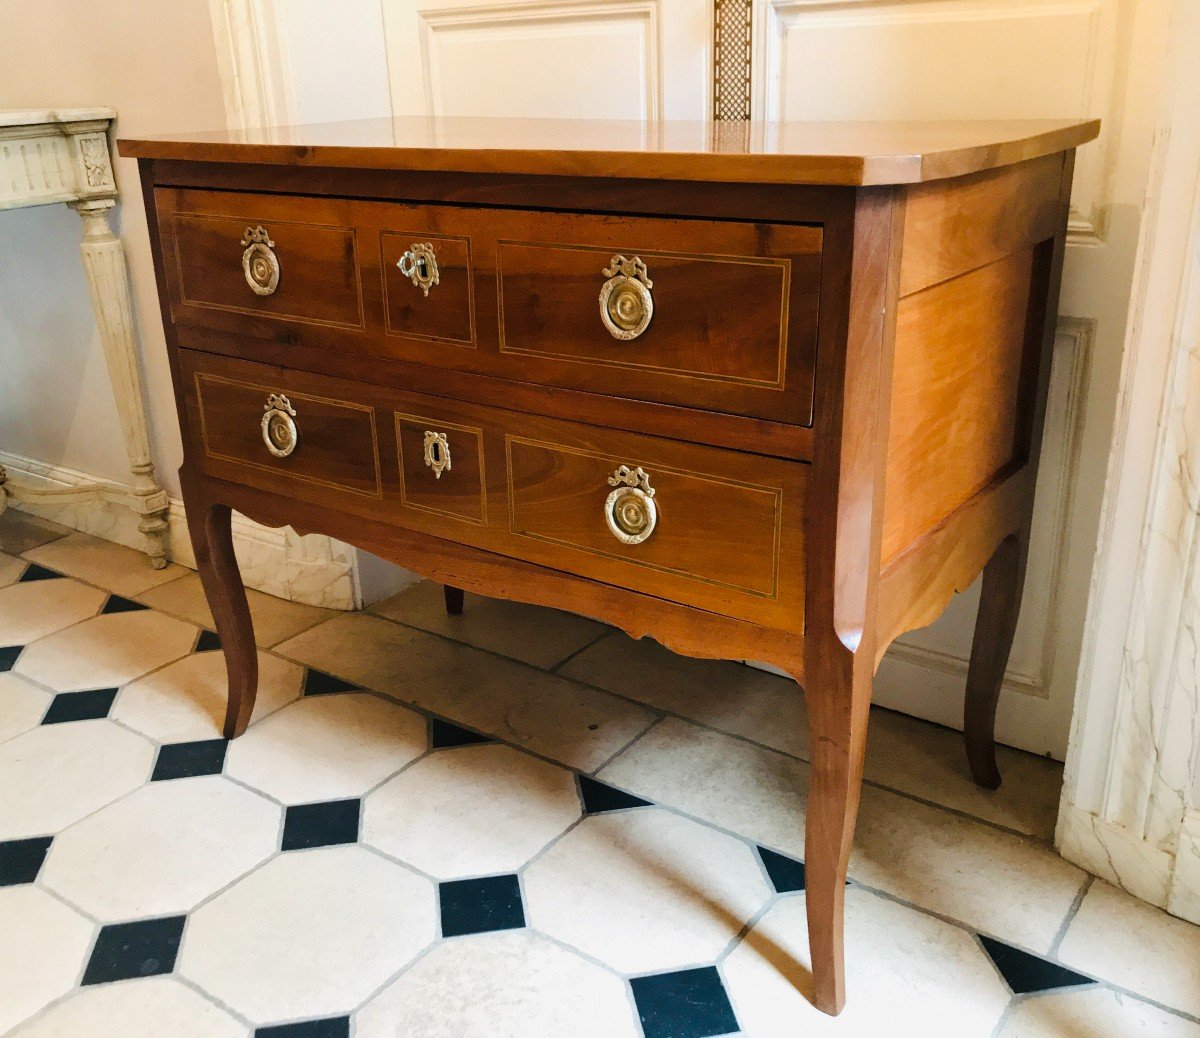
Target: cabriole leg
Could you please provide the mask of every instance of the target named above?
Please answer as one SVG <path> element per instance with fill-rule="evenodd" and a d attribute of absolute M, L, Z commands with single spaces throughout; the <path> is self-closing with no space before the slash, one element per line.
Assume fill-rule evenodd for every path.
<path fill-rule="evenodd" d="M 984 568 L 982 590 L 967 678 L 964 718 L 964 729 L 968 760 L 974 781 L 989 790 L 1000 786 L 1001 779 L 996 760 L 994 735 L 996 714 L 1002 684 L 1015 633 L 1023 589 L 1027 556 L 1028 530 L 1005 538 Z"/>
<path fill-rule="evenodd" d="M 226 738 L 235 738 L 246 730 L 254 707 L 258 680 L 258 663 L 251 616 L 238 565 L 234 553 L 231 529 L 231 509 L 225 505 L 208 501 L 199 482 L 181 469 L 180 473 L 189 533 L 196 559 L 197 567 L 222 646 L 226 663 L 228 686 L 228 698 L 223 733 Z"/>

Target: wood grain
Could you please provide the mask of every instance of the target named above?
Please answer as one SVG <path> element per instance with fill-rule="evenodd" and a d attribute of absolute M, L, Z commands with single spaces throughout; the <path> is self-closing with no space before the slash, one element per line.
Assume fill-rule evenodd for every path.
<path fill-rule="evenodd" d="M 891 406 L 893 417 L 888 445 L 883 544 L 885 564 L 990 482 L 1014 459 L 1018 402 L 1026 356 L 1026 326 L 1034 253 L 1027 249 L 899 301 Z"/>
<path fill-rule="evenodd" d="M 902 258 L 900 294 L 905 296 L 1000 259 L 1055 236 L 1059 214 L 1059 189 L 1064 157 L 1052 154 L 1032 161 L 956 179 L 915 186 L 908 191 Z"/>
<path fill-rule="evenodd" d="M 994 120 L 990 121 L 725 123 L 699 122 L 407 117 L 309 125 L 120 139 L 117 148 L 123 157 L 265 163 L 311 167 L 451 171 L 548 176 L 578 176 L 732 182 L 862 185 L 905 184 L 969 174 L 1073 148 L 1098 136 L 1097 120 Z"/>

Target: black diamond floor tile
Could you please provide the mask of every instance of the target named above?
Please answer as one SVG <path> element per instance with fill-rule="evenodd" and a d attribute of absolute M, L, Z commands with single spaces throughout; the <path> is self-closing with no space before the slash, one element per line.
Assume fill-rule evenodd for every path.
<path fill-rule="evenodd" d="M 22 644 L 17 646 L 12 646 L 0 647 L 0 672 L 10 671 L 14 666 L 24 647 Z"/>
<path fill-rule="evenodd" d="M 261 1027 L 256 1029 L 254 1038 L 349 1038 L 350 1017 L 347 1016 Z"/>
<path fill-rule="evenodd" d="M 990 958 L 1015 994 L 1039 993 L 1066 987 L 1094 984 L 1092 979 L 1035 955 L 981 934 L 979 939 Z"/>
<path fill-rule="evenodd" d="M 113 688 L 59 693 L 55 695 L 42 721 L 44 725 L 102 718 L 107 717 L 118 690 Z"/>
<path fill-rule="evenodd" d="M 52 842 L 53 837 L 48 836 L 0 842 L 0 887 L 33 883 L 36 879 Z"/>
<path fill-rule="evenodd" d="M 433 749 L 449 748 L 486 743 L 494 741 L 491 737 L 463 728 L 443 720 L 434 718 L 430 727 L 431 745 Z"/>
<path fill-rule="evenodd" d="M 783 855 L 760 846 L 758 850 L 771 882 L 778 894 L 805 890 L 805 866 L 802 862 Z"/>
<path fill-rule="evenodd" d="M 105 925 L 101 930 L 91 954 L 81 983 L 85 986 L 173 972 L 186 917 L 175 916 L 163 918 Z"/>
<path fill-rule="evenodd" d="M 19 579 L 17 583 L 51 579 L 62 579 L 64 575 L 34 563 L 30 563 Z"/>
<path fill-rule="evenodd" d="M 203 630 L 200 634 L 194 652 L 200 652 L 218 650 L 222 648 L 219 636 L 216 632 L 208 630 Z"/>
<path fill-rule="evenodd" d="M 162 745 L 159 751 L 150 781 L 160 781 L 220 774 L 223 768 L 228 742 L 224 739 L 214 739 Z"/>
<path fill-rule="evenodd" d="M 442 882 L 439 888 L 443 937 L 448 937 L 521 928 L 526 926 L 519 881 L 515 873 L 476 879 Z"/>
<path fill-rule="evenodd" d="M 712 1038 L 737 1032 L 739 1025 L 716 967 L 705 967 L 636 978 L 630 982 L 645 1038 Z"/>
<path fill-rule="evenodd" d="M 343 800 L 288 806 L 286 810 L 281 850 L 285 851 L 353 843 L 359 839 L 360 799 L 354 798 Z"/>
<path fill-rule="evenodd" d="M 646 806 L 651 806 L 650 802 L 582 775 L 578 778 L 585 811 L 589 814 L 594 814 Z"/>
<path fill-rule="evenodd" d="M 109 614 L 138 611 L 149 608 L 142 604 L 115 594 L 110 594 L 101 611 L 102 614 Z"/>
<path fill-rule="evenodd" d="M 356 691 L 361 687 L 352 684 L 325 672 L 309 668 L 307 674 L 304 687 L 304 695 L 311 696 Z"/>

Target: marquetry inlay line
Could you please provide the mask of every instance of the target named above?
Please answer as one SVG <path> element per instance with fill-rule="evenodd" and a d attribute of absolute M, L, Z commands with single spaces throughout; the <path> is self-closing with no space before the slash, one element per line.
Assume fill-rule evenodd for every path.
<path fill-rule="evenodd" d="M 713 118 L 718 121 L 749 120 L 751 111 L 753 8 L 752 0 L 715 0 L 714 23 Z"/>
<path fill-rule="evenodd" d="M 782 550 L 782 532 L 784 488 L 711 475 L 670 465 L 665 465 L 635 458 L 628 463 L 659 473 L 667 473 L 689 479 L 725 486 L 733 486 L 772 497 L 774 518 L 771 591 L 764 592 L 748 586 L 701 576 L 684 569 L 659 565 L 625 555 L 589 547 L 567 540 L 534 533 L 519 528 L 516 517 L 516 489 L 513 482 L 512 446 L 520 445 L 542 449 L 553 453 L 570 454 L 588 458 L 607 459 L 609 455 L 552 442 L 505 434 L 506 476 L 510 534 L 564 546 L 583 553 L 621 561 L 643 568 L 685 577 L 697 583 L 726 588 L 764 599 L 777 599 L 779 590 L 779 567 Z"/>

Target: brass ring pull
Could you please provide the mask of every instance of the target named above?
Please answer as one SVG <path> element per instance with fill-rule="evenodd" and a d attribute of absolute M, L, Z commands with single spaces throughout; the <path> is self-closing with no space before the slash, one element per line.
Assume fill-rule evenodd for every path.
<path fill-rule="evenodd" d="M 656 527 L 658 515 L 654 489 L 650 485 L 650 477 L 640 466 L 631 471 L 627 465 L 621 465 L 607 481 L 609 485 L 617 488 L 608 495 L 604 507 L 604 516 L 609 529 L 618 540 L 627 545 L 640 544 L 649 538 Z"/>
<path fill-rule="evenodd" d="M 653 287 L 645 262 L 635 255 L 631 260 L 620 254 L 613 256 L 608 266 L 601 273 L 608 278 L 601 290 L 599 299 L 601 320 L 615 339 L 626 341 L 636 338 L 646 330 L 653 316 L 654 306 L 651 291 Z"/>
<path fill-rule="evenodd" d="M 440 480 L 441 472 L 451 470 L 451 457 L 447 434 L 430 431 L 425 431 L 424 438 L 424 462 L 426 466 L 432 469 L 436 479 Z"/>
<path fill-rule="evenodd" d="M 412 244 L 408 250 L 397 261 L 396 266 L 404 277 L 409 278 L 414 286 L 421 288 L 424 297 L 428 297 L 430 288 L 439 284 L 439 272 L 433 247 L 430 242 Z"/>
<path fill-rule="evenodd" d="M 294 420 L 297 413 L 286 396 L 282 394 L 270 394 L 264 407 L 265 412 L 261 421 L 262 438 L 267 448 L 275 457 L 284 458 L 292 454 L 298 444 L 298 430 Z"/>
<path fill-rule="evenodd" d="M 274 249 L 274 244 L 265 228 L 260 225 L 253 228 L 247 227 L 240 244 L 246 247 L 242 259 L 242 267 L 247 284 L 257 295 L 268 296 L 274 293 L 278 287 L 280 276 L 280 264 Z"/>

